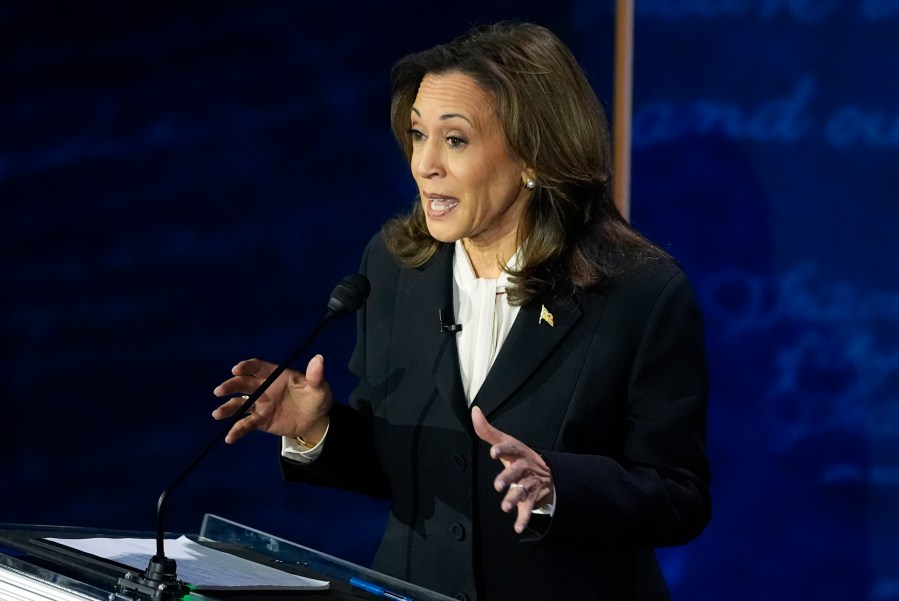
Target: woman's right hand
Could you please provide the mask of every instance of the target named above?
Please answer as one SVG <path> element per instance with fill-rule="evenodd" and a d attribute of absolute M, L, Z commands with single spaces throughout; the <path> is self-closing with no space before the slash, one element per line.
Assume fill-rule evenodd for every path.
<path fill-rule="evenodd" d="M 296 436 L 313 445 L 320 441 L 326 432 L 329 421 L 328 416 L 333 400 L 330 388 L 324 377 L 324 361 L 322 355 L 317 355 L 309 361 L 305 374 L 294 370 L 285 370 L 255 402 L 248 416 L 237 421 L 226 435 L 225 443 L 232 444 L 254 429 L 280 436 Z M 227 419 L 235 414 L 246 400 L 238 395 L 250 395 L 276 369 L 277 365 L 257 359 L 250 359 L 239 363 L 232 368 L 232 376 L 214 389 L 214 394 L 219 397 L 232 397 L 213 411 L 212 416 L 217 420 Z"/>

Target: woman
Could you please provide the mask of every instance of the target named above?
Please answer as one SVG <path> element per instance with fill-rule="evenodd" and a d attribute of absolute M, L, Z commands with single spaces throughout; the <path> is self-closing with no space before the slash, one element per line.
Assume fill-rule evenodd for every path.
<path fill-rule="evenodd" d="M 618 215 L 610 195 L 611 168 L 608 128 L 593 91 L 569 50 L 547 29 L 527 24 L 480 27 L 452 42 L 402 59 L 393 70 L 392 126 L 419 188 L 419 198 L 408 215 L 390 221 L 368 246 L 361 267 L 373 285 L 370 298 L 358 318 L 357 344 L 350 367 L 360 381 L 347 406 L 332 401 L 321 356 L 313 357 L 304 373 L 290 372 L 257 401 L 254 414 L 234 425 L 226 440 L 231 443 L 255 428 L 284 437 L 282 460 L 285 477 L 392 499 L 390 519 L 373 568 L 460 599 L 660 599 L 668 597 L 652 547 L 684 543 L 700 533 L 711 515 L 704 438 L 707 391 L 701 320 L 689 283 L 672 260 L 638 234 Z M 253 391 L 275 366 L 255 359 L 239 363 L 215 392 L 220 397 Z M 233 414 L 242 401 L 232 398 L 213 413 L 218 420 Z"/>

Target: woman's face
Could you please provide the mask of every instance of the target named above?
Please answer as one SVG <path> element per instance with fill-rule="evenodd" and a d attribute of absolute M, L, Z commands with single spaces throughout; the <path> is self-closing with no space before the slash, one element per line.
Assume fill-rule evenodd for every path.
<path fill-rule="evenodd" d="M 434 238 L 443 242 L 453 242 L 460 239 L 487 248 L 496 247 L 498 252 L 511 245 L 510 253 L 515 251 L 517 226 L 529 191 L 522 185 L 528 174 L 520 163 L 510 155 L 500 121 L 495 111 L 493 97 L 470 77 L 458 72 L 441 74 L 426 74 L 421 83 L 412 109 L 410 134 L 412 138 L 411 171 L 418 186 L 429 232 Z"/>

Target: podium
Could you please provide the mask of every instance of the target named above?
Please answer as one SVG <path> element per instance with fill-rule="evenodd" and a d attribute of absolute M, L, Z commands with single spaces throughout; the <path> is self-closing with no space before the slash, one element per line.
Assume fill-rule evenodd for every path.
<path fill-rule="evenodd" d="M 382 600 L 386 598 L 405 598 L 417 601 L 453 601 L 449 597 L 281 538 L 208 513 L 204 518 L 199 533 L 188 537 L 203 545 L 295 574 L 330 582 L 328 590 L 292 591 L 225 591 L 192 592 L 184 599 L 199 601 L 265 601 L 288 599 L 307 601 Z M 0 601 L 128 601 L 134 598 L 116 589 L 116 582 L 130 569 L 120 564 L 73 552 L 65 552 L 43 540 L 47 538 L 154 538 L 156 534 L 118 530 L 93 530 L 76 527 L 0 524 Z M 386 595 L 375 594 L 349 584 L 354 577 L 391 592 Z"/>

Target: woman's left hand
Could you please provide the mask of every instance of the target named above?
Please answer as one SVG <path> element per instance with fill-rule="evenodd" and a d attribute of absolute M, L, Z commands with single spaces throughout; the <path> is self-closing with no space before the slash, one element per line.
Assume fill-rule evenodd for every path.
<path fill-rule="evenodd" d="M 504 468 L 493 482 L 498 493 L 507 490 L 501 505 L 502 510 L 507 513 L 517 506 L 517 518 L 513 527 L 518 534 L 522 533 L 530 520 L 533 510 L 553 502 L 554 488 L 551 472 L 544 460 L 537 452 L 513 437 L 491 426 L 481 410 L 476 405 L 471 411 L 474 429 L 479 438 L 491 445 L 490 451 L 491 457 L 502 462 Z"/>

